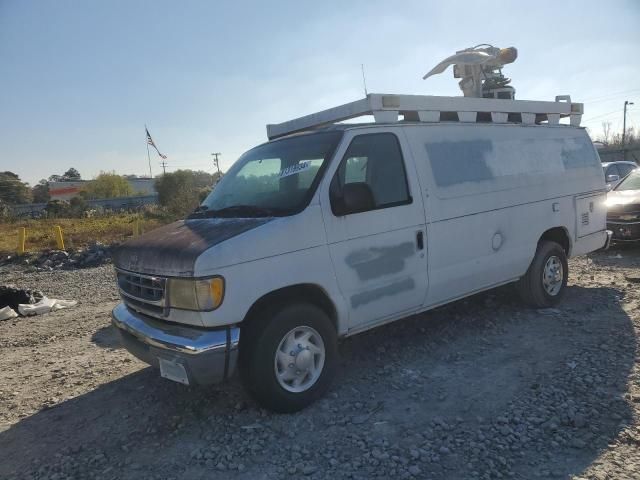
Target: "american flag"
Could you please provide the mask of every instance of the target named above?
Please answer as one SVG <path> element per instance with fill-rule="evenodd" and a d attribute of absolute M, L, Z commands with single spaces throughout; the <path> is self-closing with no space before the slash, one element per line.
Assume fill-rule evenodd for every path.
<path fill-rule="evenodd" d="M 147 144 L 152 146 L 156 151 L 158 154 L 162 159 L 166 159 L 167 157 L 160 152 L 159 151 L 146 127 L 145 128 L 147 140 Z"/>

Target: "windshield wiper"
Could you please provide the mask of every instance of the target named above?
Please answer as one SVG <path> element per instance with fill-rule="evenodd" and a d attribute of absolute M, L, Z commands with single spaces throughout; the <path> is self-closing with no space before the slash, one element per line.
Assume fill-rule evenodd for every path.
<path fill-rule="evenodd" d="M 204 209 L 194 213 L 199 215 L 201 214 L 207 217 L 224 217 L 231 218 L 254 217 L 264 217 L 281 216 L 290 213 L 290 210 L 279 208 L 262 207 L 254 205 L 236 205 L 227 207 L 219 209 Z"/>
<path fill-rule="evenodd" d="M 196 207 L 193 212 L 189 214 L 188 218 L 193 218 L 197 216 L 201 216 L 206 213 L 205 212 L 209 210 L 209 207 L 206 205 L 201 205 L 197 207 Z"/>

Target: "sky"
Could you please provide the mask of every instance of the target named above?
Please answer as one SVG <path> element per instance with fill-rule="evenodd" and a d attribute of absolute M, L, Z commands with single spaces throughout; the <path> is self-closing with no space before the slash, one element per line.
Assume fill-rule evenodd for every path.
<path fill-rule="evenodd" d="M 74 166 L 88 180 L 103 171 L 144 175 L 149 173 L 144 129 L 146 124 L 161 152 L 167 156 L 167 171 L 185 168 L 213 171 L 212 152 L 221 152 L 221 169 L 226 170 L 244 151 L 267 140 L 265 124 L 280 122 L 363 97 L 361 63 L 365 69 L 368 92 L 443 95 L 461 94 L 450 70 L 425 81 L 421 77 L 441 60 L 463 48 L 486 42 L 499 47 L 515 46 L 520 54 L 516 62 L 503 70 L 517 90 L 516 99 L 553 100 L 556 95 L 570 94 L 573 101 L 586 102 L 583 122 L 594 138 L 602 133 L 601 121 L 610 121 L 612 131 L 621 132 L 624 100 L 637 103 L 629 108 L 627 123 L 640 126 L 640 0 L 525 1 L 292 1 L 138 1 L 0 0 L 0 171 L 11 170 L 31 184 Z M 161 172 L 159 156 L 151 150 L 151 165 L 154 176 Z"/>

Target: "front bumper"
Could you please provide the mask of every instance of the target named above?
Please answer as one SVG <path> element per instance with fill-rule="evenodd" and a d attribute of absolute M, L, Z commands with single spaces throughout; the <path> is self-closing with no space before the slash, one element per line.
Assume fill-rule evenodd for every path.
<path fill-rule="evenodd" d="M 157 368 L 161 359 L 182 365 L 186 371 L 190 384 L 199 384 L 203 385 L 221 382 L 233 374 L 237 364 L 240 329 L 236 327 L 225 327 L 221 329 L 211 330 L 167 323 L 147 316 L 131 310 L 121 302 L 112 310 L 112 323 L 116 328 L 124 347 L 139 359 Z"/>
<path fill-rule="evenodd" d="M 618 222 L 609 220 L 607 223 L 607 228 L 613 232 L 613 241 L 617 242 L 640 241 L 640 222 Z"/>

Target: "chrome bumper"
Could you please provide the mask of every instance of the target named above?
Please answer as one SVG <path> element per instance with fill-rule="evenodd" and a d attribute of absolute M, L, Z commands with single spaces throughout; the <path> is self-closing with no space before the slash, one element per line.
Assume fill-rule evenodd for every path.
<path fill-rule="evenodd" d="M 120 336 L 123 346 L 131 353 L 143 361 L 159 369 L 159 358 L 181 364 L 185 369 L 189 379 L 189 383 L 204 384 L 218 383 L 233 374 L 237 364 L 240 329 L 236 327 L 225 327 L 221 329 L 210 330 L 166 323 L 131 310 L 121 302 L 112 310 L 112 322 Z"/>

